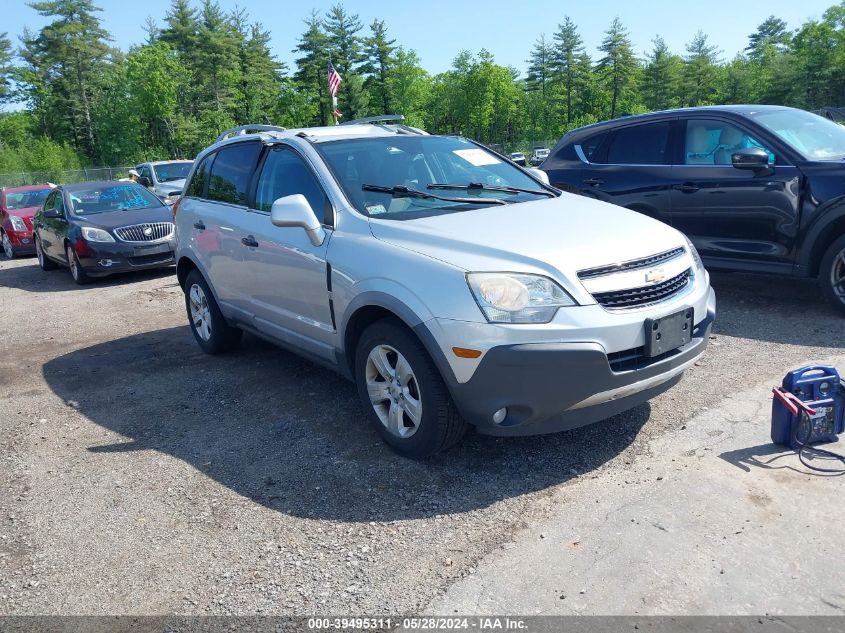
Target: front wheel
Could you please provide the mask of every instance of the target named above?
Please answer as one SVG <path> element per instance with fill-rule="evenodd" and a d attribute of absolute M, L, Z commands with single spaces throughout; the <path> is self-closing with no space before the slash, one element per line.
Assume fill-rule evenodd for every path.
<path fill-rule="evenodd" d="M 392 319 L 386 319 L 370 325 L 362 335 L 357 346 L 355 364 L 355 377 L 360 399 L 369 417 L 385 442 L 400 454 L 415 458 L 427 457 L 457 444 L 465 433 L 466 424 L 456 410 L 438 369 L 418 339 L 402 324 Z"/>
<path fill-rule="evenodd" d="M 73 280 L 80 285 L 85 285 L 91 280 L 83 268 L 78 257 L 74 251 L 71 244 L 66 244 L 66 253 L 68 264 Z"/>
<path fill-rule="evenodd" d="M 825 294 L 837 309 L 845 314 L 845 236 L 841 236 L 829 247 L 822 259 L 820 267 L 819 280 Z"/>
<path fill-rule="evenodd" d="M 186 308 L 191 329 L 197 342 L 204 351 L 209 354 L 218 354 L 236 348 L 242 337 L 243 331 L 237 328 L 231 327 L 225 320 L 204 277 L 197 270 L 193 270 L 187 277 L 185 283 L 185 294 Z"/>
<path fill-rule="evenodd" d="M 16 254 L 13 246 L 8 236 L 5 231 L 0 231 L 2 234 L 2 246 L 3 252 L 5 257 L 10 260 L 15 258 Z"/>

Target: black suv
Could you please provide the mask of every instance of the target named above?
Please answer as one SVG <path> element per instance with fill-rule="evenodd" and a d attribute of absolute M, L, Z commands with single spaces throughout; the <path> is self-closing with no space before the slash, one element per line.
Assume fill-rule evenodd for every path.
<path fill-rule="evenodd" d="M 709 268 L 736 271 L 776 273 L 817 279 L 832 302 L 845 313 L 845 128 L 816 114 L 786 107 L 737 105 L 690 108 L 627 117 L 588 126 L 566 133 L 541 166 L 555 187 L 608 201 L 664 221 L 689 235 Z"/>

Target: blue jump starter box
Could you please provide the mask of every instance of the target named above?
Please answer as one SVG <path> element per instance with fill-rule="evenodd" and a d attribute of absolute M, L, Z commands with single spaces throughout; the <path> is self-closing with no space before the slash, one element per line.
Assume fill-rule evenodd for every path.
<path fill-rule="evenodd" d="M 789 372 L 783 379 L 782 388 L 786 393 L 794 395 L 805 407 L 792 411 L 782 398 L 777 397 L 773 398 L 772 413 L 771 438 L 773 443 L 797 449 L 804 445 L 832 442 L 839 440 L 837 436 L 845 431 L 845 383 L 835 368 L 828 366 L 809 366 Z M 816 414 L 810 414 L 806 408 L 813 410 Z"/>

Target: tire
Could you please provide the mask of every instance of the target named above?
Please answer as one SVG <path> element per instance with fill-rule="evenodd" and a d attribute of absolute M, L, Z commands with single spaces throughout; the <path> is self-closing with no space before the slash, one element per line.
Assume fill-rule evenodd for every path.
<path fill-rule="evenodd" d="M 82 267 L 79 259 L 73 249 L 72 245 L 69 242 L 66 246 L 66 254 L 68 261 L 68 266 L 73 280 L 79 285 L 84 285 L 90 282 L 90 278 L 89 277 Z"/>
<path fill-rule="evenodd" d="M 2 243 L 2 247 L 3 255 L 6 259 L 11 260 L 16 257 L 16 253 L 12 244 L 7 235 L 4 231 L 0 230 L 0 240 Z"/>
<path fill-rule="evenodd" d="M 833 242 L 822 258 L 819 271 L 819 281 L 825 295 L 839 311 L 845 314 L 845 234 Z"/>
<path fill-rule="evenodd" d="M 357 345 L 355 359 L 355 378 L 359 396 L 368 416 L 385 442 L 401 455 L 413 458 L 424 458 L 452 447 L 460 441 L 468 427 L 457 411 L 438 369 L 421 343 L 401 322 L 393 319 L 384 319 L 369 326 L 362 334 Z"/>
<path fill-rule="evenodd" d="M 44 254 L 40 239 L 41 238 L 35 237 L 35 246 L 39 267 L 44 271 L 51 271 L 58 268 L 58 264 L 54 261 L 50 259 Z"/>
<path fill-rule="evenodd" d="M 188 275 L 185 282 L 185 299 L 187 315 L 191 329 L 197 342 L 204 352 L 210 354 L 218 354 L 233 350 L 239 345 L 243 334 L 242 330 L 230 326 L 225 320 L 205 279 L 199 271 L 193 270 Z"/>

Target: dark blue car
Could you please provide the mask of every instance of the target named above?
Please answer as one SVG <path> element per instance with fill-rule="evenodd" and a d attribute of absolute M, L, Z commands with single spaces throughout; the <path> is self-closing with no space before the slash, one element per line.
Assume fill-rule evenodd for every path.
<path fill-rule="evenodd" d="M 819 280 L 825 295 L 845 313 L 845 128 L 823 117 L 801 110 L 778 106 L 742 105 L 689 108 L 625 117 L 580 128 L 565 134 L 542 165 L 554 187 L 611 202 L 664 221 L 685 233 L 692 240 L 709 268 L 733 271 L 774 273 Z"/>

